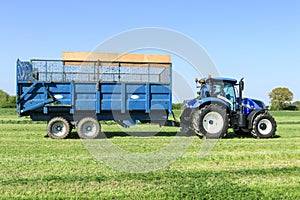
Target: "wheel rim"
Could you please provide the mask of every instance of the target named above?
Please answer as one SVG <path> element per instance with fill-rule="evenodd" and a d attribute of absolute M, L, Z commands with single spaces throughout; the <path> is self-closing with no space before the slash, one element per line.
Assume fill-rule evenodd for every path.
<path fill-rule="evenodd" d="M 91 121 L 86 121 L 88 122 L 85 122 L 82 126 L 81 130 L 84 135 L 88 136 L 92 136 L 96 134 L 97 133 L 97 129 L 96 124 Z"/>
<path fill-rule="evenodd" d="M 203 119 L 203 126 L 206 132 L 210 133 L 211 134 L 216 134 L 220 132 L 223 128 L 224 124 L 224 120 L 221 114 L 217 112 L 210 112 L 206 114 Z"/>
<path fill-rule="evenodd" d="M 258 130 L 260 134 L 264 135 L 268 135 L 272 130 L 272 124 L 270 120 L 266 119 L 263 119 L 259 121 L 258 126 Z"/>
<path fill-rule="evenodd" d="M 51 131 L 54 135 L 60 137 L 58 136 L 63 136 L 66 132 L 66 127 L 64 123 L 62 122 L 57 122 L 53 123 L 51 130 Z"/>

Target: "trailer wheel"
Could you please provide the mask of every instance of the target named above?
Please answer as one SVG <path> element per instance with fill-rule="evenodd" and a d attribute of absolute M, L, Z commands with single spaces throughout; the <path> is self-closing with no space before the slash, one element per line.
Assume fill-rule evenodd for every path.
<path fill-rule="evenodd" d="M 67 120 L 62 117 L 54 117 L 48 122 L 47 127 L 47 132 L 48 136 L 54 139 L 64 139 L 69 135 L 71 131 L 70 124 Z"/>
<path fill-rule="evenodd" d="M 204 107 L 200 110 L 199 119 L 199 131 L 208 139 L 216 139 L 224 137 L 227 133 L 228 129 L 228 118 L 227 114 L 226 109 L 220 106 L 215 104 L 211 104 Z"/>
<path fill-rule="evenodd" d="M 251 132 L 254 137 L 261 138 L 270 138 L 274 136 L 277 128 L 276 122 L 274 118 L 270 115 L 268 113 L 264 113 L 259 115 L 254 119 L 252 132 Z"/>
<path fill-rule="evenodd" d="M 86 117 L 82 119 L 81 119 L 78 124 L 77 127 L 77 131 L 80 138 L 85 139 L 94 139 L 99 138 L 101 130 L 100 124 L 99 124 L 98 120 L 95 119 L 91 117 Z"/>

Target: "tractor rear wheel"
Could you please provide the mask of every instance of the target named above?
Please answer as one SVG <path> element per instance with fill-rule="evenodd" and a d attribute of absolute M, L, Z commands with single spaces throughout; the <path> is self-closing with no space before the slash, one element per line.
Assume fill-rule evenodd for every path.
<path fill-rule="evenodd" d="M 273 117 L 270 114 L 266 113 L 262 113 L 264 114 L 260 114 L 256 117 L 255 118 L 253 124 L 253 128 L 251 132 L 254 137 L 261 138 L 272 138 L 275 134 L 277 127 L 276 122 Z"/>
<path fill-rule="evenodd" d="M 200 121 L 199 117 L 200 117 L 201 110 L 197 109 L 198 110 L 193 110 L 191 114 L 191 119 L 190 130 L 195 134 L 200 137 L 203 137 L 204 136 L 202 132 L 201 134 L 199 127 L 200 127 Z"/>
<path fill-rule="evenodd" d="M 90 117 L 86 117 L 82 119 L 81 119 L 77 125 L 77 131 L 80 138 L 85 139 L 94 139 L 99 138 L 101 131 L 101 127 L 99 123 L 99 121 L 94 118 Z"/>
<path fill-rule="evenodd" d="M 47 132 L 48 136 L 54 139 L 64 139 L 70 134 L 71 130 L 70 124 L 67 120 L 62 117 L 54 117 L 48 122 L 47 127 Z"/>
<path fill-rule="evenodd" d="M 181 132 L 185 134 L 187 136 L 194 136 L 196 135 L 196 131 L 195 130 L 191 128 L 191 122 L 192 110 L 190 108 L 186 108 L 182 113 L 180 117 L 180 122 Z"/>
<path fill-rule="evenodd" d="M 216 139 L 224 137 L 227 133 L 228 129 L 228 118 L 226 108 L 223 107 L 215 104 L 211 104 L 204 107 L 200 110 L 199 119 L 199 131 L 208 139 Z"/>

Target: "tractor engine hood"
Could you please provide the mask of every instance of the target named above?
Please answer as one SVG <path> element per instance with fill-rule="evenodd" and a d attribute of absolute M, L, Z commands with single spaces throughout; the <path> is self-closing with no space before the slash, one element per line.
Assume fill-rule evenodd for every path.
<path fill-rule="evenodd" d="M 243 98 L 242 101 L 243 112 L 244 114 L 248 114 L 254 110 L 262 110 L 266 109 L 265 103 L 260 100 L 248 98 Z M 237 98 L 237 102 L 239 102 L 239 98 Z M 238 103 L 236 104 L 237 108 L 238 108 Z"/>

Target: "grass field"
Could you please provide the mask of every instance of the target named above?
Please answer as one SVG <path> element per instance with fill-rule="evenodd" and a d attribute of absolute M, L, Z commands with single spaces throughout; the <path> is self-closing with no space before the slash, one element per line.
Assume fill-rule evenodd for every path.
<path fill-rule="evenodd" d="M 62 140 L 55 140 L 45 137 L 45 123 L 33 123 L 27 118 L 18 119 L 13 109 L 0 109 L 0 198 L 4 199 L 11 198 L 24 198 L 29 199 L 40 198 L 79 199 L 77 198 L 90 199 L 300 199 L 300 112 L 272 112 L 278 123 L 277 138 L 267 140 L 237 137 L 232 133 L 226 138 L 218 141 L 214 149 L 204 159 L 199 156 L 201 146 L 205 141 L 194 137 L 191 144 L 182 155 L 165 168 L 156 171 L 135 173 L 117 171 L 94 158 L 80 139 L 76 139 L 76 133 L 70 139 Z M 103 124 L 103 129 L 110 137 L 111 142 L 129 152 L 146 153 L 156 151 L 172 141 L 179 128 L 162 128 L 157 136 L 141 137 L 125 136 L 116 124 Z M 147 130 L 160 129 L 146 125 L 133 130 L 138 130 L 143 127 Z M 182 141 L 188 140 L 184 137 L 181 137 Z"/>

